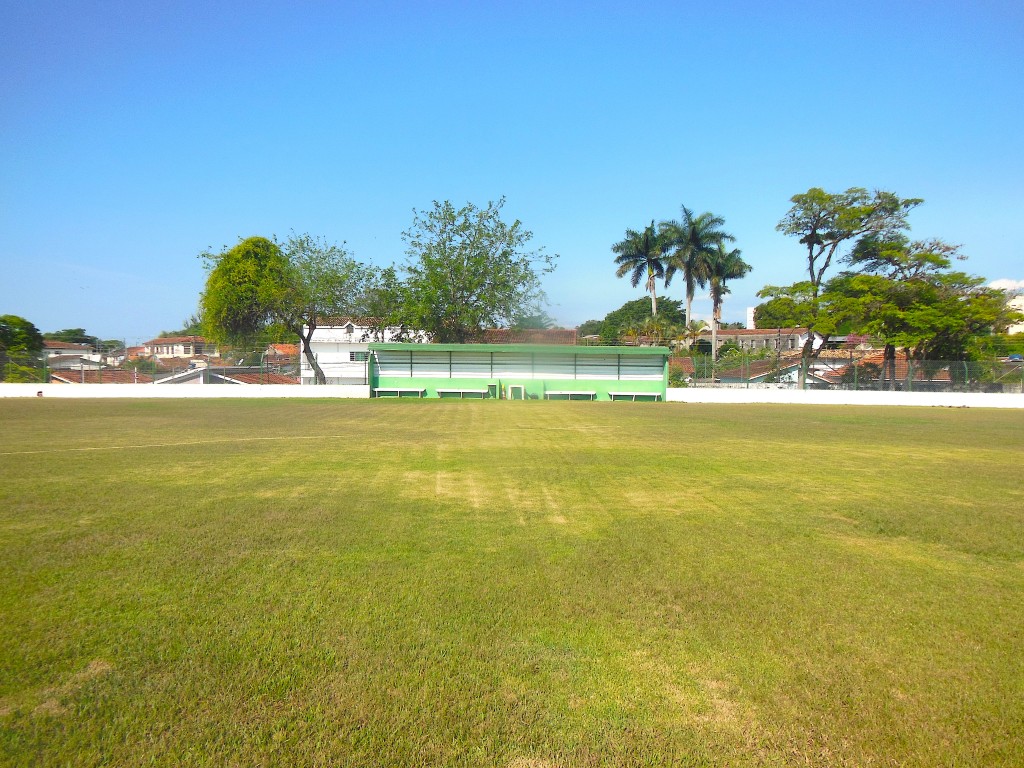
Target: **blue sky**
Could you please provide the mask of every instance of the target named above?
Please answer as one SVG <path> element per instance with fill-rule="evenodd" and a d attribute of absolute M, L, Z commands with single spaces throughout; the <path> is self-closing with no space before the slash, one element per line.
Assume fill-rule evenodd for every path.
<path fill-rule="evenodd" d="M 445 2 L 54 3 L 0 4 L 0 314 L 21 314 L 44 331 L 80 326 L 101 337 L 142 341 L 179 324 L 194 311 L 205 277 L 197 253 L 251 236 L 307 232 L 346 244 L 358 259 L 382 266 L 405 259 L 401 233 L 432 200 L 482 204 L 506 196 L 505 212 L 534 232 L 534 244 L 560 256 L 558 270 L 546 280 L 552 315 L 567 325 L 599 317 L 642 293 L 615 276 L 610 247 L 629 229 L 679 215 L 680 205 L 721 215 L 753 270 L 726 298 L 725 320 L 742 320 L 759 287 L 802 279 L 801 246 L 774 231 L 792 196 L 816 185 L 835 192 L 857 185 L 926 199 L 912 217 L 913 235 L 963 243 L 967 270 L 993 280 L 1024 281 L 1024 248 L 1017 230 L 1024 210 L 1024 4 L 1015 2 L 691 3 Z M 694 304 L 697 315 L 711 314 L 706 297 Z M 681 299 L 682 284 L 672 283 L 667 295 Z"/>

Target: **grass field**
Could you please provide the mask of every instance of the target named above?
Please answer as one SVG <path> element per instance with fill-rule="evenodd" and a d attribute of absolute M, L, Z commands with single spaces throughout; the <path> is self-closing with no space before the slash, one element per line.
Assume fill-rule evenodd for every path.
<path fill-rule="evenodd" d="M 1024 765 L 1024 413 L 997 411 L 647 404 L 367 401 L 0 401 L 0 759 L 4 765 L 422 765 L 527 768 L 599 765 L 997 766 Z"/>

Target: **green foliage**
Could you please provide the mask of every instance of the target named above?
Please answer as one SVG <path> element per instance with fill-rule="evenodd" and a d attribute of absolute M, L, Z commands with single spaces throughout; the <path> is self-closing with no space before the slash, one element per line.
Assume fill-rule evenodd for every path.
<path fill-rule="evenodd" d="M 579 336 L 585 336 L 600 335 L 601 333 L 604 321 L 602 320 L 587 320 L 580 324 L 577 329 Z"/>
<path fill-rule="evenodd" d="M 624 330 L 631 328 L 638 328 L 653 318 L 649 300 L 642 298 L 627 302 L 619 308 L 609 313 L 601 323 L 600 334 L 603 340 L 610 343 L 617 341 Z M 659 304 L 660 311 L 657 317 L 666 327 L 673 325 L 681 325 L 684 321 L 684 317 L 681 307 L 682 301 L 662 298 Z"/>
<path fill-rule="evenodd" d="M 86 333 L 85 329 L 81 328 L 74 328 L 51 332 L 43 333 L 43 339 L 68 343 L 83 344 L 95 347 L 99 340 L 97 337 Z"/>
<path fill-rule="evenodd" d="M 449 202 L 435 202 L 429 211 L 414 211 L 414 223 L 403 234 L 407 255 L 403 282 L 384 275 L 383 284 L 377 287 L 380 296 L 396 303 L 392 313 L 398 325 L 427 332 L 435 342 L 465 342 L 475 339 L 487 327 L 510 327 L 518 318 L 539 313 L 546 299 L 539 278 L 554 269 L 555 256 L 527 248 L 533 236 L 518 220 L 508 225 L 501 217 L 503 198 L 481 209 L 469 202 L 458 210 Z"/>
<path fill-rule="evenodd" d="M 367 295 L 372 283 L 372 270 L 354 259 L 344 246 L 332 244 L 308 234 L 297 235 L 293 233 L 282 247 L 290 268 L 293 285 L 281 310 L 275 314 L 275 320 L 296 335 L 301 335 L 303 326 L 314 329 L 326 318 L 347 315 L 362 315 L 367 308 Z"/>
<path fill-rule="evenodd" d="M 789 297 L 795 301 L 794 311 L 805 321 L 798 324 L 825 336 L 835 333 L 837 322 L 822 307 L 819 297 L 827 273 L 839 253 L 840 246 L 864 236 L 892 239 L 908 228 L 907 215 L 923 200 L 911 198 L 902 199 L 893 193 L 879 190 L 869 193 L 865 188 L 852 187 L 841 193 L 829 193 L 817 187 L 791 197 L 792 207 L 775 228 L 787 236 L 797 237 L 806 250 L 807 281 L 790 287 Z M 811 334 L 802 348 L 801 386 L 805 386 L 809 360 L 813 353 Z M 796 297 L 796 285 L 810 294 L 803 302 Z"/>
<path fill-rule="evenodd" d="M 976 338 L 975 349 L 980 357 L 1003 357 L 1015 354 L 1024 355 L 1024 333 L 1013 334 L 997 333 Z"/>
<path fill-rule="evenodd" d="M 555 325 L 555 320 L 542 310 L 532 314 L 517 316 L 511 327 L 518 330 L 544 330 L 553 328 Z"/>
<path fill-rule="evenodd" d="M 372 279 L 371 270 L 359 263 L 341 246 L 333 245 L 310 235 L 293 233 L 283 245 L 261 237 L 252 237 L 219 254 L 202 253 L 211 269 L 200 304 L 200 310 L 206 335 L 213 339 L 238 344 L 243 352 L 256 349 L 271 337 L 298 336 L 318 384 L 324 384 L 326 379 L 309 346 L 313 332 L 325 318 L 345 314 L 360 314 L 365 310 Z"/>
<path fill-rule="evenodd" d="M 185 319 L 180 329 L 167 331 L 161 331 L 158 338 L 165 338 L 187 336 L 200 336 L 204 334 L 203 320 L 200 314 L 194 314 Z"/>
<path fill-rule="evenodd" d="M 725 222 L 724 218 L 708 212 L 696 215 L 685 206 L 681 206 L 682 218 L 678 221 L 664 221 L 659 226 L 660 237 L 666 251 L 671 252 L 666 262 L 665 283 L 667 288 L 676 272 L 681 271 L 684 275 L 686 298 L 686 323 L 692 319 L 692 302 L 697 288 L 706 286 L 712 274 L 712 265 L 724 244 L 736 240 L 733 236 L 721 229 Z"/>
<path fill-rule="evenodd" d="M 159 364 L 153 360 L 137 359 L 125 361 L 122 367 L 127 370 L 133 370 L 142 373 L 155 374 L 160 368 Z"/>
<path fill-rule="evenodd" d="M 853 332 L 879 338 L 886 346 L 889 365 L 894 367 L 894 349 L 903 349 L 914 359 L 964 360 L 974 357 L 977 348 L 974 339 L 990 334 L 993 328 L 1005 324 L 1008 313 L 1006 292 L 984 286 L 984 279 L 949 269 L 952 258 L 960 258 L 958 248 L 935 240 L 912 243 L 902 236 L 883 239 L 872 235 L 856 246 L 850 261 L 861 271 L 844 273 L 827 283 L 821 297 L 833 324 L 847 325 Z"/>
<path fill-rule="evenodd" d="M 45 336 L 29 321 L 22 317 L 8 314 L 0 317 L 0 352 L 11 354 L 37 355 L 41 353 Z"/>
<path fill-rule="evenodd" d="M 813 286 L 805 280 L 788 286 L 766 286 L 756 295 L 769 300 L 756 307 L 754 313 L 755 327 L 759 329 L 805 327 L 812 322 L 815 316 L 817 303 L 813 293 Z"/>
<path fill-rule="evenodd" d="M 12 358 L 8 358 L 6 362 L 0 364 L 0 381 L 11 383 L 25 383 L 44 382 L 45 376 L 43 370 L 36 361 L 32 361 L 32 364 L 24 364 L 17 362 Z"/>
<path fill-rule="evenodd" d="M 816 297 L 824 281 L 824 277 L 842 245 L 864 235 L 890 237 L 907 228 L 907 216 L 912 209 L 921 203 L 921 199 L 902 199 L 890 192 L 876 190 L 873 194 L 862 188 L 853 187 L 842 193 L 829 193 L 819 188 L 812 188 L 791 198 L 792 206 L 775 228 L 786 235 L 797 237 L 806 249 L 808 280 Z"/>
<path fill-rule="evenodd" d="M 627 228 L 624 240 L 612 245 L 612 251 L 617 254 L 614 261 L 618 266 L 615 275 L 619 278 L 629 275 L 631 286 L 636 288 L 642 279 L 645 279 L 645 289 L 650 295 L 650 315 L 657 316 L 657 306 L 656 283 L 658 279 L 665 279 L 666 273 L 663 257 L 665 241 L 656 230 L 653 221 L 641 232 Z"/>
<path fill-rule="evenodd" d="M 16 382 L 21 381 L 38 381 L 40 374 L 40 358 L 43 348 L 44 337 L 31 322 L 19 316 L 7 314 L 0 317 L 0 381 Z"/>
<path fill-rule="evenodd" d="M 207 261 L 210 271 L 200 302 L 200 308 L 205 336 L 220 342 L 234 342 L 256 336 L 271 322 L 286 311 L 289 301 L 297 295 L 297 278 L 286 257 L 277 243 L 262 237 L 251 237 L 216 255 L 208 252 L 200 255 Z"/>

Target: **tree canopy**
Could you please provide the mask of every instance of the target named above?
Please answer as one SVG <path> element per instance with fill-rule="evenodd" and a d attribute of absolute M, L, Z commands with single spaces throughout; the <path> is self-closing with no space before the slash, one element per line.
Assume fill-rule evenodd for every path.
<path fill-rule="evenodd" d="M 330 244 L 308 234 L 293 235 L 283 244 L 261 237 L 250 237 L 218 254 L 204 253 L 210 273 L 200 303 L 203 327 L 207 335 L 216 340 L 236 342 L 250 340 L 274 324 L 282 326 L 300 338 L 303 353 L 314 372 L 317 383 L 326 383 L 326 377 L 311 350 L 310 343 L 313 332 L 324 318 L 342 314 L 361 314 L 365 309 L 372 271 L 354 260 L 342 246 Z"/>
<path fill-rule="evenodd" d="M 44 338 L 35 325 L 23 317 L 8 314 L 0 316 L 0 381 L 32 381 L 37 379 L 36 371 L 43 348 Z"/>
<path fill-rule="evenodd" d="M 829 193 L 819 188 L 811 188 L 805 193 L 795 195 L 790 199 L 793 205 L 776 227 L 782 234 L 797 237 L 806 249 L 806 264 L 813 295 L 817 295 L 828 271 L 843 244 L 865 235 L 892 236 L 907 228 L 907 214 L 924 201 L 914 198 L 901 199 L 892 192 L 875 190 L 872 194 L 863 188 L 853 187 L 841 193 Z"/>
<path fill-rule="evenodd" d="M 630 284 L 635 288 L 644 279 L 645 290 L 650 294 L 650 316 L 657 316 L 657 305 L 656 284 L 658 279 L 665 279 L 666 273 L 664 258 L 664 238 L 658 234 L 653 221 L 642 232 L 630 229 L 626 230 L 624 239 L 612 246 L 612 251 L 617 254 L 614 261 L 618 266 L 616 277 L 630 276 Z"/>
<path fill-rule="evenodd" d="M 735 238 L 721 228 L 725 222 L 723 217 L 707 212 L 696 215 L 684 205 L 681 209 L 681 219 L 662 222 L 659 228 L 661 240 L 669 254 L 666 262 L 665 283 L 667 288 L 676 272 L 681 271 L 684 277 L 686 301 L 686 322 L 692 321 L 692 304 L 697 287 L 705 287 L 710 277 L 711 265 L 723 245 L 727 242 L 733 242 Z"/>
<path fill-rule="evenodd" d="M 775 298 L 784 297 L 804 303 L 797 311 L 805 322 L 799 324 L 827 336 L 826 326 L 833 320 L 821 312 L 819 297 L 827 272 L 841 254 L 841 249 L 845 244 L 866 236 L 891 239 L 907 228 L 907 215 L 923 201 L 915 198 L 904 199 L 891 192 L 877 190 L 870 193 L 864 188 L 852 187 L 841 193 L 829 193 L 820 188 L 812 188 L 791 198 L 792 206 L 775 228 L 781 233 L 798 238 L 805 249 L 805 262 L 808 280 L 786 287 L 767 286 L 759 295 Z M 809 333 L 801 357 L 800 385 L 804 387 L 810 358 L 814 353 L 813 334 Z"/>
<path fill-rule="evenodd" d="M 435 342 L 466 342 L 477 338 L 485 328 L 511 326 L 520 318 L 540 314 L 546 301 L 539 278 L 553 270 L 556 257 L 528 247 L 533 235 L 517 220 L 509 224 L 501 218 L 505 198 L 481 208 L 469 203 L 457 210 L 449 201 L 435 202 L 429 211 L 414 211 L 414 222 L 402 235 L 406 245 L 407 260 L 403 267 L 404 279 L 385 281 L 384 293 L 398 308 L 391 314 L 399 325 L 427 332 Z"/>
<path fill-rule="evenodd" d="M 604 341 L 611 342 L 617 341 L 624 331 L 631 328 L 641 329 L 649 320 L 655 317 L 651 312 L 650 300 L 642 298 L 627 302 L 617 309 L 608 313 L 600 323 L 599 333 Z M 667 328 L 673 325 L 681 326 L 685 324 L 681 300 L 662 298 L 659 304 L 659 313 L 656 317 Z"/>
<path fill-rule="evenodd" d="M 210 270 L 200 304 L 203 326 L 207 336 L 222 342 L 235 342 L 255 336 L 284 311 L 288 294 L 294 290 L 294 277 L 287 260 L 278 244 L 264 237 L 249 237 L 219 254 L 205 253 L 201 255 L 205 259 Z"/>
<path fill-rule="evenodd" d="M 885 346 L 883 367 L 894 373 L 890 380 L 894 380 L 896 349 L 903 349 L 909 360 L 965 360 L 972 354 L 973 340 L 1004 327 L 1010 317 L 1005 292 L 984 286 L 985 279 L 952 269 L 952 259 L 963 259 L 958 247 L 937 240 L 913 242 L 898 234 L 891 238 L 870 237 L 859 242 L 848 260 L 858 270 L 843 272 L 825 285 L 821 298 L 834 322 L 857 334 L 865 334 L 881 341 Z"/>

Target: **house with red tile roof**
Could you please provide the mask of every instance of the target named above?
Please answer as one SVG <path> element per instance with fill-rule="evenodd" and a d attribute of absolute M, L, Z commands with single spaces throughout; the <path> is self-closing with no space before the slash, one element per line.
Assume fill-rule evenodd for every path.
<path fill-rule="evenodd" d="M 481 343 L 492 344 L 542 344 L 575 346 L 578 342 L 577 329 L 550 328 L 552 329 L 487 329 L 483 331 Z"/>
<path fill-rule="evenodd" d="M 217 344 L 201 336 L 188 336 L 166 337 L 153 339 L 144 343 L 143 348 L 143 356 L 161 359 L 168 358 L 190 358 L 202 356 L 209 357 L 219 356 L 219 349 Z"/>
<path fill-rule="evenodd" d="M 272 343 L 267 346 L 263 354 L 265 364 L 278 365 L 284 365 L 297 363 L 300 351 L 297 343 Z"/>
<path fill-rule="evenodd" d="M 69 384 L 148 384 L 153 382 L 153 376 L 136 371 L 116 369 L 64 371 L 50 373 L 50 383 Z"/>
<path fill-rule="evenodd" d="M 895 375 L 890 371 L 883 371 L 884 351 L 878 351 L 867 354 L 857 360 L 838 367 L 825 377 L 837 387 L 842 388 L 873 389 L 889 389 L 923 391 L 943 391 L 951 389 L 952 381 L 948 362 L 922 362 L 909 360 L 903 351 L 897 350 L 895 361 Z"/>

